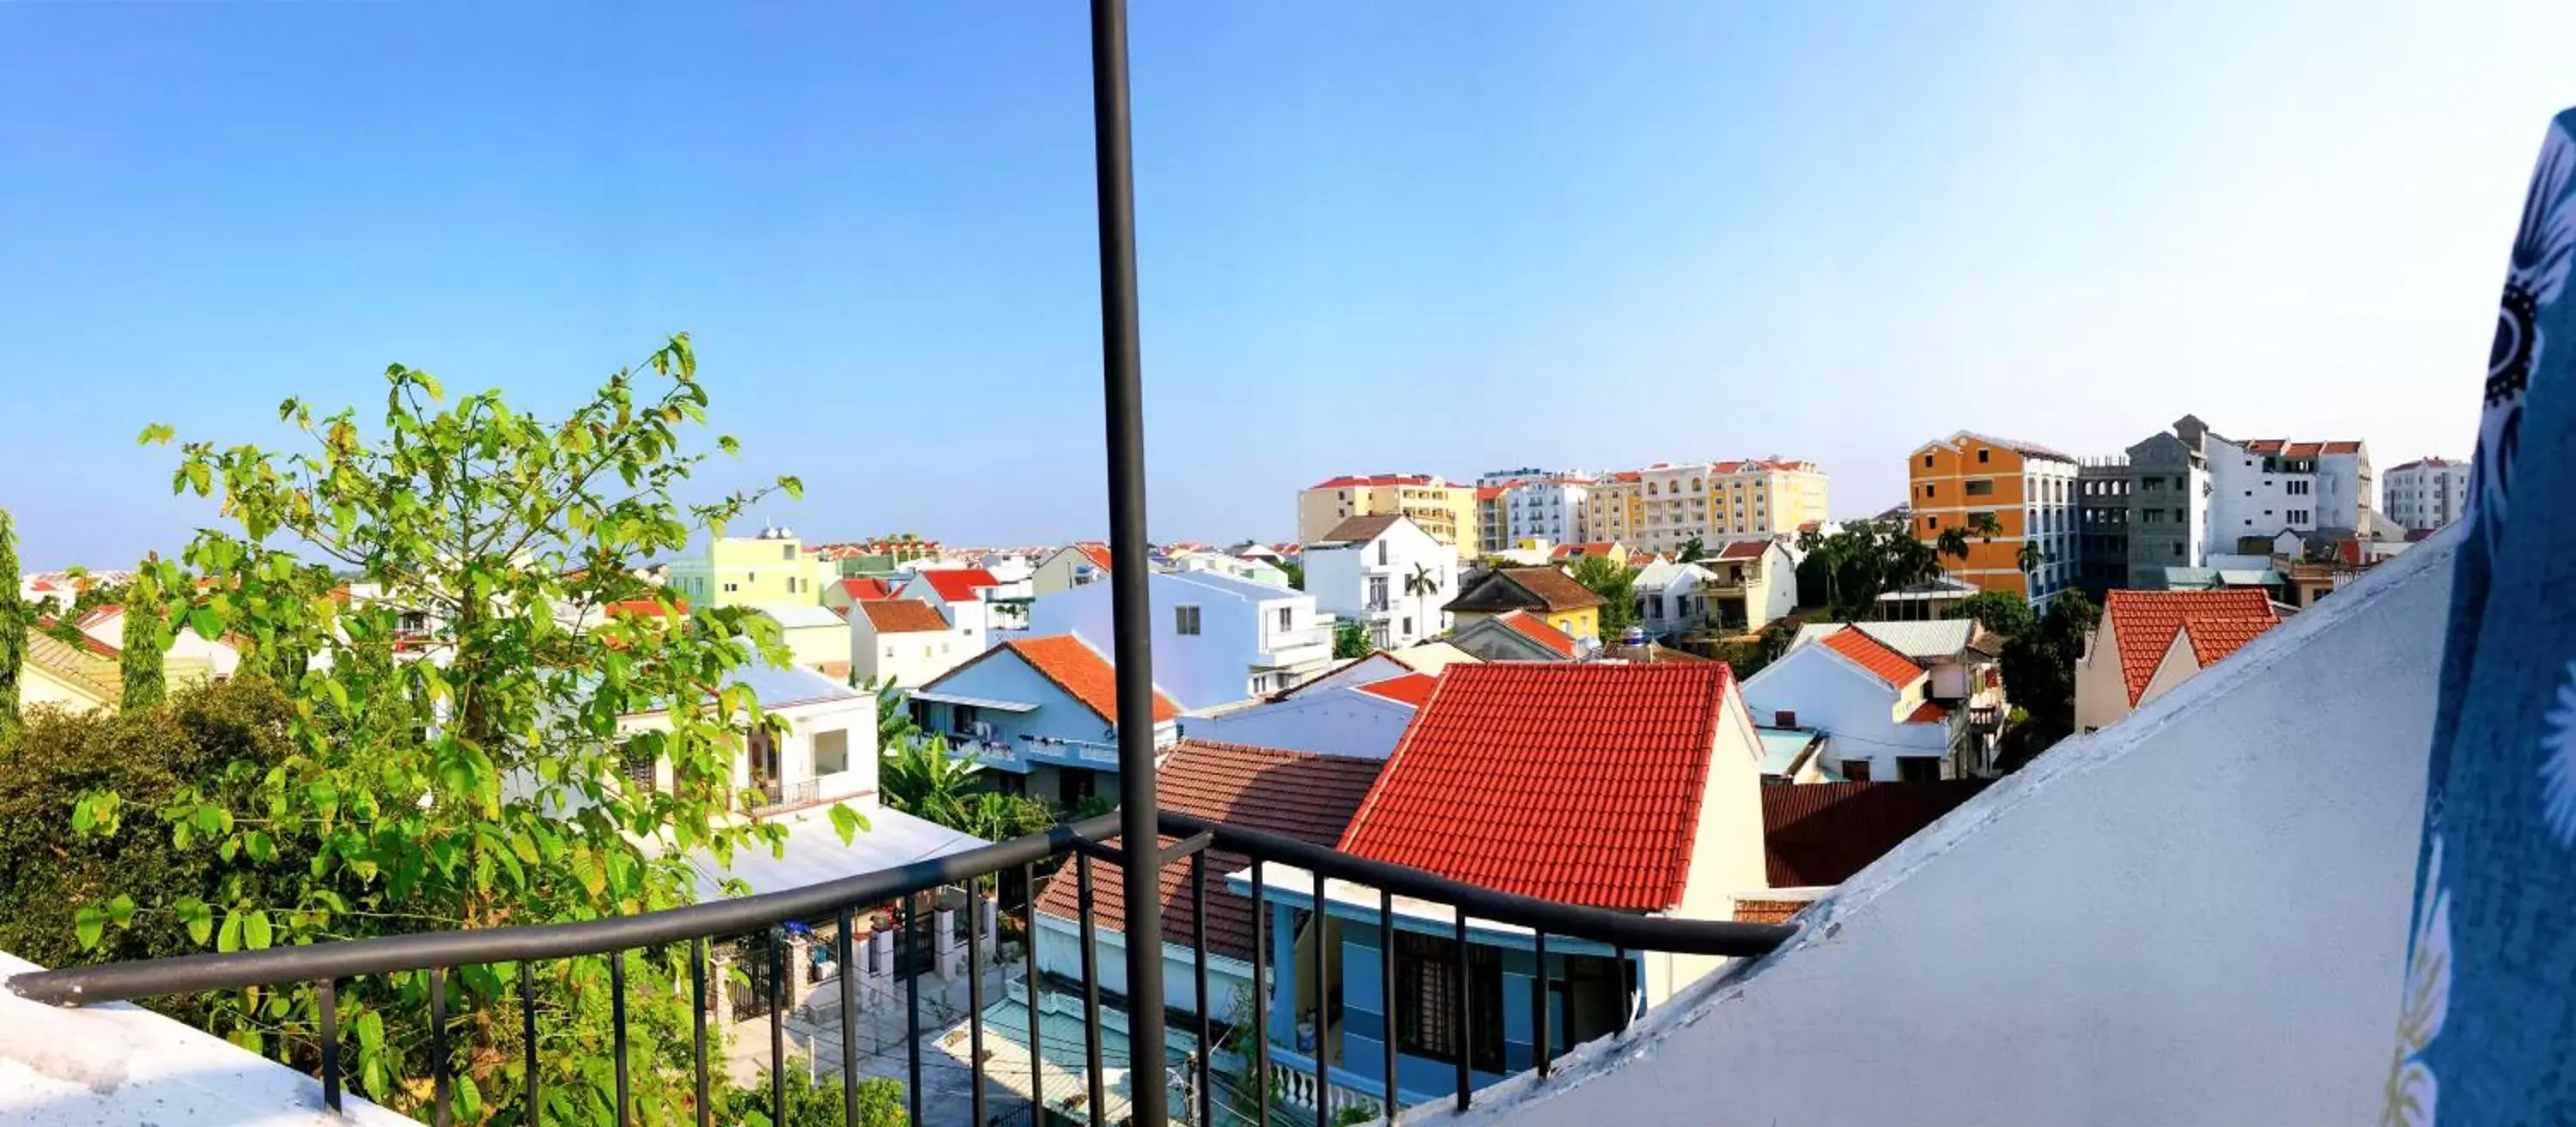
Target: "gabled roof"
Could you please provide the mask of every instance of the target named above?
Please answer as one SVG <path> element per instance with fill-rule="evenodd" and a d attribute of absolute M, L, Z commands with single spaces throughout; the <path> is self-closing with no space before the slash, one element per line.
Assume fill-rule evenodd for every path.
<path fill-rule="evenodd" d="M 1819 644 L 1849 660 L 1865 671 L 1892 686 L 1900 689 L 1925 675 L 1925 670 L 1908 657 L 1856 627 L 1848 627 L 1826 636 Z"/>
<path fill-rule="evenodd" d="M 2154 591 L 2114 590 L 2107 593 L 2105 613 L 2117 641 L 2119 659 L 2129 702 L 2136 704 L 2179 633 L 2188 634 L 2197 664 L 2203 668 L 2223 659 L 2279 622 L 2268 594 L 2257 587 L 2209 591 Z"/>
<path fill-rule="evenodd" d="M 1802 625 L 1792 643 L 1793 648 L 1822 640 L 1846 628 L 1857 629 L 1918 663 L 1954 657 L 1971 648 L 1975 640 L 1975 621 L 1970 619 L 1908 620 L 1851 623 L 1815 622 Z"/>
<path fill-rule="evenodd" d="M 1923 828 L 1982 791 L 1990 780 L 1945 780 L 1932 782 L 1851 782 L 1770 786 L 1762 788 L 1768 876 L 1772 887 L 1828 886 L 1841 883 Z"/>
<path fill-rule="evenodd" d="M 37 629 L 28 629 L 24 664 L 43 670 L 76 689 L 92 695 L 102 704 L 114 705 L 122 698 L 122 678 L 116 650 L 108 646 L 104 654 L 98 652 L 96 643 L 77 646 L 52 637 Z"/>
<path fill-rule="evenodd" d="M 94 608 L 80 617 L 75 623 L 76 627 L 84 631 L 122 613 L 123 609 L 121 604 L 104 604 Z"/>
<path fill-rule="evenodd" d="M 885 634 L 945 631 L 951 627 L 936 607 L 921 601 L 905 599 L 888 599 L 853 603 L 853 609 L 866 620 L 876 634 Z"/>
<path fill-rule="evenodd" d="M 1107 545 L 1099 542 L 1078 542 L 1068 546 L 1068 550 L 1074 551 L 1086 558 L 1091 565 L 1103 571 L 1112 570 L 1112 553 Z"/>
<path fill-rule="evenodd" d="M 1335 545 L 1364 543 L 1375 539 L 1396 523 L 1407 519 L 1402 513 L 1386 513 L 1351 517 L 1340 522 L 1311 545 L 1318 547 Z"/>
<path fill-rule="evenodd" d="M 2447 468 L 2466 468 L 2470 465 L 2466 460 L 2455 461 L 2436 456 L 2427 456 L 2389 468 L 2385 473 L 2394 473 L 2407 470 L 2422 468 L 2442 469 Z"/>
<path fill-rule="evenodd" d="M 1551 561 L 1560 561 L 1587 556 L 1613 556 L 1625 563 L 1635 555 L 1615 542 L 1587 542 L 1575 544 L 1558 544 L 1551 549 L 1550 556 Z"/>
<path fill-rule="evenodd" d="M 1437 683 L 1436 676 L 1420 673 L 1411 673 L 1359 686 L 1354 690 L 1419 708 L 1427 701 Z"/>
<path fill-rule="evenodd" d="M 1348 756 L 1329 756 L 1186 739 L 1177 743 L 1156 773 L 1158 804 L 1163 808 L 1328 847 L 1340 838 L 1380 772 L 1382 761 Z M 1253 955 L 1252 904 L 1248 898 L 1229 892 L 1222 880 L 1210 880 L 1207 891 L 1209 948 L 1234 958 L 1249 959 Z M 1165 936 L 1186 942 L 1193 923 L 1187 864 L 1173 864 L 1160 870 Z M 1093 865 L 1093 920 L 1104 933 L 1124 930 L 1124 878 L 1117 865 Z M 1079 885 L 1069 865 L 1050 881 L 1039 902 L 1039 911 L 1059 919 L 1079 921 Z M 1214 875 L 1247 868 L 1249 857 L 1218 847 L 1209 848 L 1208 869 Z"/>
<path fill-rule="evenodd" d="M 1942 446 L 1956 448 L 1963 438 L 1974 439 L 1989 446 L 2012 450 L 2026 456 L 2051 460 L 2071 462 L 2076 460 L 2071 456 L 2044 445 L 1972 431 L 1962 430 L 1945 439 L 1936 440 L 1926 446 Z"/>
<path fill-rule="evenodd" d="M 1012 640 L 989 649 L 922 687 L 932 690 L 999 654 L 1010 653 L 1107 722 L 1117 724 L 1116 681 L 1112 664 L 1077 636 L 1066 634 Z M 1156 724 L 1179 715 L 1179 708 L 1157 688 L 1153 719 Z"/>
<path fill-rule="evenodd" d="M 1000 582 L 990 571 L 982 568 L 934 569 L 917 573 L 943 600 L 951 602 L 969 602 L 981 600 L 982 596 L 978 589 L 999 586 Z"/>
<path fill-rule="evenodd" d="M 1450 668 L 1407 730 L 1338 846 L 1344 853 L 1423 869 L 1487 888 L 1593 907 L 1652 911 L 1673 907 L 1683 893 L 1717 737 L 1733 682 L 1726 665 L 1587 665 L 1544 663 L 1491 663 Z"/>
<path fill-rule="evenodd" d="M 862 601 L 892 599 L 893 595 L 892 589 L 882 580 L 871 577 L 847 577 L 837 581 L 838 588 L 852 599 Z"/>
<path fill-rule="evenodd" d="M 1493 619 L 1498 626 L 1505 627 L 1556 654 L 1567 659 L 1577 657 L 1577 647 L 1574 639 L 1544 620 L 1526 611 L 1514 610 Z"/>
<path fill-rule="evenodd" d="M 1601 606 L 1602 598 L 1554 567 L 1503 568 L 1477 577 L 1443 610 L 1499 612 L 1514 609 L 1567 611 Z"/>
<path fill-rule="evenodd" d="M 1382 651 L 1389 658 L 1416 672 L 1435 674 L 1452 664 L 1477 664 L 1482 660 L 1446 641 L 1425 641 L 1411 646 Z"/>
<path fill-rule="evenodd" d="M 1723 546 L 1712 558 L 1721 560 L 1736 561 L 1759 559 L 1771 549 L 1775 542 L 1767 538 L 1761 539 L 1732 541 Z"/>

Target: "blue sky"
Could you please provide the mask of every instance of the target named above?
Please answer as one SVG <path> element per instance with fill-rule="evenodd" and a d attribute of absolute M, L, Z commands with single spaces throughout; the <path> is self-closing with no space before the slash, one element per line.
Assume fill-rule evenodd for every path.
<path fill-rule="evenodd" d="M 1779 452 L 1825 462 L 1843 516 L 1897 501 L 1906 450 L 1964 425 L 2089 453 L 2114 451 L 2186 411 L 2231 434 L 2367 439 L 2379 464 L 2467 451 L 2508 234 L 2548 114 L 2576 99 L 2571 6 L 2173 3 L 2080 13 L 2052 4 L 1209 4 L 1138 0 L 1133 45 L 1152 529 L 1158 538 L 1287 537 L 1295 487 L 1343 471 L 1588 467 Z M 390 360 L 554 410 L 674 329 L 692 332 L 740 461 L 715 463 L 711 486 L 800 473 L 808 497 L 767 514 L 814 537 L 905 530 L 971 543 L 1033 543 L 1101 532 L 1097 305 L 1085 38 L 1080 5 L 535 5 L 239 3 L 0 6 L 0 335 L 0 504 L 19 515 L 29 565 L 114 565 L 178 545 L 210 509 L 167 494 L 171 452 L 132 445 L 146 421 L 174 422 L 185 437 L 277 443 L 276 402 L 371 403 Z"/>

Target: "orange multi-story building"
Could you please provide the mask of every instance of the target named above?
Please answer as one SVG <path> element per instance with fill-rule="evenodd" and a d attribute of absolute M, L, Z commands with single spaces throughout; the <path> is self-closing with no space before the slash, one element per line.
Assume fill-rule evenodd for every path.
<path fill-rule="evenodd" d="M 2056 593 L 2072 585 L 2076 576 L 2077 464 L 2073 458 L 2043 446 L 1964 431 L 1917 447 L 1907 459 L 1912 533 L 1925 543 L 1937 543 L 1944 529 L 1959 528 L 1969 532 L 1967 559 L 1943 555 L 1940 562 L 1950 576 L 1989 591 L 2006 591 L 2023 596 L 2042 609 Z M 2037 546 L 2037 554 L 2025 558 L 2025 544 Z"/>

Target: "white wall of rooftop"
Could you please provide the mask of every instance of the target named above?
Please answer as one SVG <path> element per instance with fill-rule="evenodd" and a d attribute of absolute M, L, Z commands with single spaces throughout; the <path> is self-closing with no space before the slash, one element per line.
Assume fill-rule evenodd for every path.
<path fill-rule="evenodd" d="M 2391 1061 L 2438 663 L 2457 533 L 2399 557 L 2122 722 L 2064 744 L 1894 850 L 1808 911 L 1801 934 L 1773 955 L 1693 987 L 1620 1038 L 1587 1045 L 1543 1083 L 1527 1075 L 1482 1093 L 1467 1115 L 1426 1107 L 1405 1118 L 1539 1127 L 1728 1125 L 2376 1123 Z"/>

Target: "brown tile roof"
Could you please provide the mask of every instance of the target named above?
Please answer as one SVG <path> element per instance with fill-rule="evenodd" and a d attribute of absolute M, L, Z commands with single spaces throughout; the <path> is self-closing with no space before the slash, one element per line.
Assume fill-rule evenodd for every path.
<path fill-rule="evenodd" d="M 30 628 L 24 657 L 26 664 L 42 669 L 75 688 L 91 694 L 106 704 L 113 705 L 122 698 L 121 671 L 112 646 L 104 656 L 88 646 L 75 646 Z"/>
<path fill-rule="evenodd" d="M 1603 599 L 1556 567 L 1503 568 L 1499 573 L 1503 578 L 1535 598 L 1548 611 L 1562 611 L 1602 606 Z"/>
<path fill-rule="evenodd" d="M 1723 560 L 1747 560 L 1760 558 L 1768 551 L 1772 542 L 1766 539 L 1732 541 L 1722 547 L 1712 558 Z"/>
<path fill-rule="evenodd" d="M 1328 756 L 1185 739 L 1176 745 L 1156 775 L 1160 807 L 1329 847 L 1340 838 L 1380 772 L 1381 760 Z M 1252 906 L 1249 899 L 1227 891 L 1223 875 L 1248 867 L 1249 858 L 1221 849 L 1208 851 L 1208 939 L 1211 950 L 1245 960 L 1252 956 Z M 1159 874 L 1166 941 L 1188 943 L 1193 921 L 1187 878 L 1190 867 L 1186 860 L 1165 867 Z M 1123 928 L 1123 878 L 1117 866 L 1093 865 L 1095 926 L 1112 933 Z M 1040 900 L 1038 910 L 1063 920 L 1079 920 L 1079 889 L 1070 864 L 1051 879 Z"/>
<path fill-rule="evenodd" d="M 1345 853 L 1426 870 L 1489 889 L 1602 908 L 1661 911 L 1676 904 L 1683 893 L 1725 700 L 1734 690 L 1730 670 L 1722 663 L 1683 665 L 1491 663 L 1449 668 L 1402 738 L 1338 847 Z"/>
<path fill-rule="evenodd" d="M 854 602 L 851 608 L 863 615 L 876 633 L 883 634 L 944 631 L 950 626 L 938 610 L 928 603 L 909 599 L 885 599 Z"/>
<path fill-rule="evenodd" d="M 2128 700 L 2134 705 L 2151 680 L 2179 630 L 2190 637 L 2196 662 L 2202 669 L 2226 657 L 2279 622 L 2267 593 L 2258 587 L 2211 591 L 2152 591 L 2114 590 L 2107 593 L 2105 612 L 2116 639 Z"/>
<path fill-rule="evenodd" d="M 1374 539 L 1397 521 L 1405 518 L 1399 513 L 1356 516 L 1343 520 L 1326 533 L 1316 544 L 1362 543 Z"/>
<path fill-rule="evenodd" d="M 2357 441 L 2329 441 L 2322 444 L 2324 455 L 2337 455 L 2356 454 L 2360 452 L 2361 443 Z"/>
<path fill-rule="evenodd" d="M 1860 782 L 1763 786 L 1762 791 L 1768 879 L 1773 887 L 1829 886 L 1841 883 L 1921 829 L 1982 791 L 1989 780 L 1945 780 L 1930 782 Z"/>

